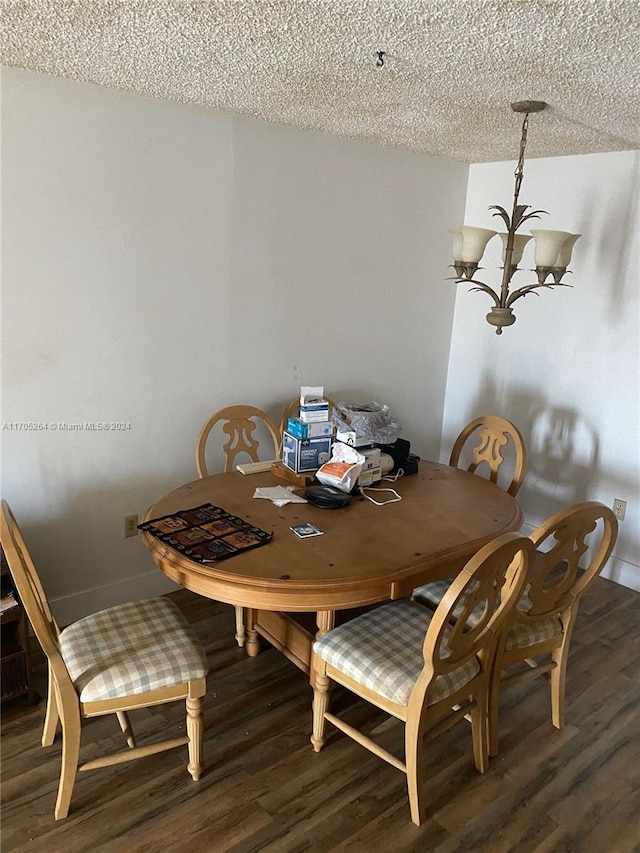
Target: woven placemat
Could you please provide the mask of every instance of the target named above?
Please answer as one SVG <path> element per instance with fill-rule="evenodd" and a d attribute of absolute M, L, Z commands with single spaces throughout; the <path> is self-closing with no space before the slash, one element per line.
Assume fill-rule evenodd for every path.
<path fill-rule="evenodd" d="M 208 503 L 144 522 L 137 527 L 149 533 L 191 559 L 201 564 L 222 560 L 244 551 L 264 545 L 271 541 L 273 534 L 263 530 L 213 504 Z"/>

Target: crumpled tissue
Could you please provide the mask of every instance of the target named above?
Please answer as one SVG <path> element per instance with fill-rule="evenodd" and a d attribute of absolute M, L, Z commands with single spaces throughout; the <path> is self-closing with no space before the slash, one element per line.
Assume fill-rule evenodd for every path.
<path fill-rule="evenodd" d="M 293 490 L 296 486 L 283 487 L 285 486 L 277 486 L 273 487 L 266 487 L 256 488 L 253 498 L 263 498 L 271 500 L 276 506 L 281 507 L 289 503 L 308 503 L 305 498 L 294 493 Z"/>

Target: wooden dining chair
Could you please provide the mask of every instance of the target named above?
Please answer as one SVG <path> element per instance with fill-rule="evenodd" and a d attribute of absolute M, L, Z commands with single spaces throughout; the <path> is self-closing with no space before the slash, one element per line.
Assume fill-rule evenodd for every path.
<path fill-rule="evenodd" d="M 488 479 L 492 482 L 498 484 L 500 468 L 505 459 L 502 450 L 507 445 L 512 451 L 513 475 L 505 491 L 515 497 L 522 484 L 526 470 L 527 454 L 523 437 L 517 428 L 507 420 L 497 415 L 485 415 L 476 418 L 467 424 L 457 437 L 450 455 L 449 465 L 474 473 L 479 469 L 482 474 L 488 472 Z M 412 593 L 412 599 L 420 603 L 428 603 L 439 602 L 453 580 L 452 576 L 415 588 Z M 465 469 L 462 459 L 469 463 Z"/>
<path fill-rule="evenodd" d="M 559 729 L 564 726 L 566 673 L 570 642 L 582 595 L 601 572 L 611 553 L 617 537 L 617 520 L 612 510 L 599 502 L 584 502 L 569 506 L 553 515 L 529 535 L 536 550 L 536 556 L 524 594 L 518 605 L 513 623 L 500 633 L 491 681 L 489 718 L 490 722 L 489 749 L 491 756 L 498 753 L 499 698 L 501 690 L 508 685 L 522 680 L 545 676 L 550 683 L 552 724 Z"/>
<path fill-rule="evenodd" d="M 598 502 L 585 502 L 572 505 L 553 515 L 529 535 L 536 551 L 536 557 L 512 624 L 502 632 L 497 646 L 495 667 L 491 678 L 489 751 L 492 756 L 498 753 L 498 726 L 500 689 L 512 683 L 543 676 L 550 681 L 552 722 L 555 727 L 562 728 L 564 723 L 566 669 L 571 636 L 581 596 L 602 570 L 613 549 L 617 535 L 617 522 L 612 510 Z M 413 600 L 433 610 L 438 607 L 450 583 L 451 579 L 425 584 L 413 591 Z"/>
<path fill-rule="evenodd" d="M 19 528 L 7 503 L 1 501 L 1 543 L 22 604 L 48 661 L 49 685 L 42 746 L 53 745 L 58 723 L 62 726 L 62 764 L 54 816 L 56 820 L 67 817 L 77 771 L 99 768 L 142 757 L 187 744 L 189 757 L 187 768 L 195 782 L 199 779 L 203 766 L 203 723 L 202 712 L 208 668 L 206 654 L 177 607 L 167 599 L 161 598 L 118 605 L 84 618 L 61 630 L 54 617 Z M 142 746 L 137 745 L 128 714 L 132 710 L 166 703 L 186 699 L 186 735 Z M 116 715 L 128 746 L 127 750 L 79 763 L 82 719 L 107 714 Z"/>
<path fill-rule="evenodd" d="M 508 532 L 483 547 L 467 564 L 447 591 L 435 613 L 408 600 L 398 600 L 372 610 L 326 633 L 312 645 L 311 680 L 314 687 L 312 745 L 319 752 L 325 742 L 325 724 L 327 720 L 378 756 L 406 774 L 412 822 L 420 826 L 426 816 L 424 742 L 446 730 L 463 717 L 470 715 L 475 765 L 481 773 L 488 768 L 488 691 L 497 635 L 520 598 L 534 552 L 531 540 Z M 367 736 L 328 711 L 331 685 L 335 681 L 405 723 L 405 761 L 401 761 Z M 471 623 L 468 616 L 480 607 L 481 617 Z M 454 612 L 458 619 L 453 625 L 450 620 Z"/>
<path fill-rule="evenodd" d="M 268 460 L 277 460 L 281 454 L 281 437 L 277 432 L 272 419 L 261 409 L 247 405 L 234 405 L 223 408 L 212 415 L 202 427 L 196 445 L 196 467 L 199 478 L 210 476 L 206 463 L 206 451 L 207 441 L 214 427 L 219 424 L 227 438 L 222 447 L 225 460 L 224 472 L 233 471 L 236 458 L 242 455 L 248 456 L 252 462 L 259 462 L 260 441 L 253 435 L 260 423 L 269 438 L 267 454 Z M 245 643 L 246 631 L 244 623 L 244 609 L 240 606 L 235 606 L 235 638 L 238 646 L 243 647 Z"/>
<path fill-rule="evenodd" d="M 484 415 L 476 418 L 466 425 L 457 438 L 451 452 L 449 464 L 454 467 L 465 467 L 470 472 L 482 474 L 488 473 L 488 478 L 491 482 L 499 484 L 499 473 L 501 466 L 505 461 L 503 450 L 508 448 L 511 452 L 513 468 L 512 479 L 505 489 L 510 495 L 515 496 L 521 487 L 526 472 L 527 462 L 527 453 L 524 439 L 515 425 L 501 416 L 493 415 Z M 471 460 L 468 465 L 461 460 L 467 459 L 467 452 L 471 452 Z"/>
<path fill-rule="evenodd" d="M 261 454 L 271 461 L 277 459 L 279 454 L 280 437 L 272 420 L 265 412 L 258 408 L 246 405 L 234 405 L 223 408 L 212 415 L 204 424 L 197 439 L 196 450 L 196 467 L 199 478 L 209 476 L 206 461 L 206 448 L 209 435 L 217 424 L 221 425 L 222 431 L 227 438 L 222 447 L 225 460 L 224 472 L 233 471 L 237 456 L 247 455 L 252 462 L 259 462 L 260 441 L 254 434 L 261 423 L 266 436 L 268 434 L 268 450 Z"/>

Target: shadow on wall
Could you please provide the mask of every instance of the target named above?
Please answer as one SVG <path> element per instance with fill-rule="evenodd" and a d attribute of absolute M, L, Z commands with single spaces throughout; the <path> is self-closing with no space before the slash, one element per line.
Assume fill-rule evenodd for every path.
<path fill-rule="evenodd" d="M 529 436 L 527 442 L 529 450 L 529 468 L 526 481 L 528 509 L 534 517 L 543 518 L 557 508 L 588 499 L 590 495 L 589 487 L 592 481 L 599 478 L 599 443 L 594 428 L 573 409 L 539 404 L 533 412 L 529 424 Z"/>
<path fill-rule="evenodd" d="M 601 200 L 595 196 L 584 204 L 584 221 L 579 222 L 579 229 L 588 234 L 597 277 L 601 281 L 606 282 L 606 292 L 608 296 L 608 320 L 613 323 L 618 322 L 625 313 L 629 298 L 633 297 L 634 276 L 637 266 L 637 260 L 633 230 L 638 218 L 638 208 L 640 201 L 640 154 L 635 155 L 632 171 L 620 192 L 608 205 L 606 211 L 606 223 L 619 223 L 619 227 L 603 227 L 598 233 L 593 233 L 593 225 L 590 218 Z"/>
<path fill-rule="evenodd" d="M 574 409 L 555 406 L 548 403 L 543 389 L 530 387 L 499 390 L 490 377 L 485 379 L 470 408 L 468 420 L 483 414 L 497 414 L 510 420 L 522 433 L 528 453 L 528 464 L 523 487 L 517 496 L 527 518 L 536 523 L 548 517 L 560 508 L 590 498 L 592 482 L 599 480 L 600 453 L 598 437 L 593 427 Z"/>

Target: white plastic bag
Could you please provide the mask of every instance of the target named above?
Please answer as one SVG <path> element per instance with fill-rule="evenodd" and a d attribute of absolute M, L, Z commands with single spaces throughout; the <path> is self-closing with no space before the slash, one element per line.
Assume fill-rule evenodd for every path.
<path fill-rule="evenodd" d="M 355 486 L 365 463 L 365 458 L 353 448 L 341 442 L 337 442 L 333 444 L 331 460 L 320 467 L 316 473 L 316 479 L 323 484 L 332 486 L 349 494 Z"/>
<path fill-rule="evenodd" d="M 384 444 L 393 443 L 399 436 L 402 429 L 402 424 L 397 418 L 393 417 L 388 406 L 373 401 L 367 404 L 361 404 L 350 402 L 341 402 L 337 404 L 333 412 L 333 419 L 339 431 L 354 431 L 357 436 L 368 440 L 373 443 Z"/>

